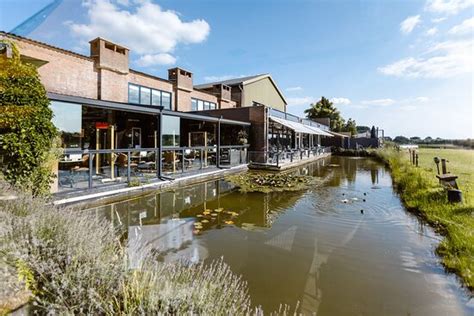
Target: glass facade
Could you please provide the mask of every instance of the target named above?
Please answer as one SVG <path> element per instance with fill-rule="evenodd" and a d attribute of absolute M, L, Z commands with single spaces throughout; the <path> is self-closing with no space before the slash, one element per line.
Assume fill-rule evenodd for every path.
<path fill-rule="evenodd" d="M 54 115 L 53 119 L 53 123 L 59 131 L 62 141 L 62 147 L 67 148 L 81 148 L 82 144 L 82 139 L 84 135 L 84 131 L 82 128 L 82 105 L 80 104 L 60 102 L 56 101 L 52 101 L 50 105 Z"/>
<path fill-rule="evenodd" d="M 172 106 L 171 97 L 171 93 L 169 92 L 158 90 L 132 84 L 129 84 L 129 90 L 128 94 L 129 98 L 129 103 L 136 104 L 158 106 L 162 106 L 166 109 L 171 110 Z"/>
<path fill-rule="evenodd" d="M 180 118 L 178 117 L 163 115 L 162 128 L 162 136 L 163 146 L 174 147 L 180 147 Z"/>
<path fill-rule="evenodd" d="M 191 107 L 192 111 L 193 111 L 212 110 L 217 108 L 217 104 L 213 102 L 209 102 L 193 98 L 191 100 Z"/>

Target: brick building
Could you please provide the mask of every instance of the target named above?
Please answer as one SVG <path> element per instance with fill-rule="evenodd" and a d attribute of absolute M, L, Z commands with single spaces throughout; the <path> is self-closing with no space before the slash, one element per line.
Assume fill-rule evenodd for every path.
<path fill-rule="evenodd" d="M 59 187 L 73 186 L 78 177 L 67 178 L 69 174 L 88 173 L 87 181 L 89 188 L 94 185 L 94 180 L 115 179 L 120 176 L 120 168 L 127 168 L 130 178 L 130 167 L 153 170 L 159 178 L 165 173 L 184 172 L 189 169 L 212 166 L 219 167 L 225 164 L 233 165 L 247 162 L 247 149 L 255 152 L 286 149 L 308 148 L 320 142 L 319 138 L 327 127 L 315 122 L 305 122 L 300 118 L 287 119 L 285 98 L 270 75 L 261 75 L 202 85 L 194 85 L 192 72 L 181 68 L 168 69 L 168 79 L 161 78 L 131 69 L 129 65 L 129 49 L 100 37 L 90 41 L 90 55 L 86 56 L 30 39 L 0 31 L 0 40 L 14 42 L 18 48 L 23 61 L 36 65 L 42 82 L 48 93 L 55 116 L 54 121 L 61 133 L 66 158 L 59 162 Z"/>

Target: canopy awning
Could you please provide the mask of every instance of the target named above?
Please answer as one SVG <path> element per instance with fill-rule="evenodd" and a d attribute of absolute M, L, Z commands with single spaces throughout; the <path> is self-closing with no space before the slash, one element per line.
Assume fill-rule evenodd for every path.
<path fill-rule="evenodd" d="M 317 127 L 306 125 L 304 126 L 314 131 L 314 134 L 320 135 L 322 136 L 333 137 L 333 135 L 329 133 L 324 131 Z"/>
<path fill-rule="evenodd" d="M 295 131 L 295 132 L 302 133 L 317 135 L 327 136 L 332 137 L 332 135 L 319 129 L 319 128 L 302 124 L 298 122 L 291 121 L 271 116 L 270 117 L 271 120 Z"/>
<path fill-rule="evenodd" d="M 350 138 L 350 136 L 342 134 L 335 132 L 332 131 L 328 132 L 335 136 L 345 138 Z"/>

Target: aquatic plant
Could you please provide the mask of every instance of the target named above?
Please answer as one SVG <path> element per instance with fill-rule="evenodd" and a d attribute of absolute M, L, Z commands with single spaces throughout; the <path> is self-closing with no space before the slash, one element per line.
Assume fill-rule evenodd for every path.
<path fill-rule="evenodd" d="M 289 173 L 258 173 L 248 172 L 243 174 L 233 175 L 226 177 L 226 180 L 238 187 L 241 192 L 260 192 L 265 193 L 287 191 L 297 191 L 305 189 L 314 181 L 314 177 L 300 175 L 296 175 Z"/>
<path fill-rule="evenodd" d="M 464 202 L 460 204 L 453 204 L 448 202 L 445 190 L 440 185 L 436 179 L 432 161 L 435 152 L 419 150 L 420 167 L 416 167 L 411 164 L 407 154 L 391 147 L 378 150 L 374 151 L 378 158 L 385 162 L 391 170 L 393 180 L 400 195 L 407 208 L 424 219 L 446 238 L 437 246 L 437 253 L 442 257 L 442 262 L 448 271 L 455 272 L 469 289 L 474 290 L 474 192 L 470 189 L 474 185 L 472 168 L 473 152 L 460 150 L 451 153 L 449 159 L 456 168 L 455 172 L 461 175 L 460 187 L 464 193 Z M 446 150 L 441 154 L 446 156 Z"/>
<path fill-rule="evenodd" d="M 0 300 L 1 314 L 18 305 L 11 303 L 23 292 L 23 304 L 28 298 L 40 313 L 65 314 L 103 314 L 107 315 L 130 314 L 262 314 L 261 308 L 252 309 L 246 283 L 238 276 L 232 273 L 222 259 L 210 264 L 191 264 L 186 262 L 168 263 L 160 263 L 152 257 L 146 259 L 140 269 L 130 271 L 126 250 L 114 228 L 105 218 L 101 218 L 95 213 L 75 210 L 71 208 L 58 208 L 48 204 L 46 200 L 14 191 L 0 183 L 2 192 L 9 192 L 18 198 L 0 201 Z"/>

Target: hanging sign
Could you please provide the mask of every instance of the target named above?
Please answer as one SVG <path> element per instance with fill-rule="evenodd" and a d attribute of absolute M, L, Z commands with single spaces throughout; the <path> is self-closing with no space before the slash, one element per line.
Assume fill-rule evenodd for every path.
<path fill-rule="evenodd" d="M 109 125 L 109 123 L 105 122 L 96 122 L 95 125 L 96 129 L 108 129 Z"/>

